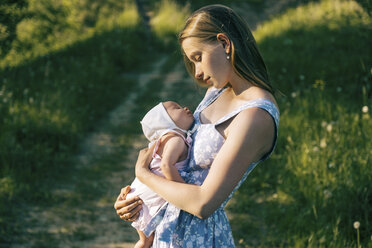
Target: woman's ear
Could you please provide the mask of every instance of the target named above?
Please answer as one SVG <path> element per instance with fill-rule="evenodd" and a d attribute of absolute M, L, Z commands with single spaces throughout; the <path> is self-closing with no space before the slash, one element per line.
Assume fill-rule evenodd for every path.
<path fill-rule="evenodd" d="M 225 53 L 230 53 L 230 49 L 231 45 L 230 40 L 227 35 L 226 35 L 223 33 L 218 33 L 217 36 L 217 41 L 222 44 L 223 48 L 225 49 Z"/>

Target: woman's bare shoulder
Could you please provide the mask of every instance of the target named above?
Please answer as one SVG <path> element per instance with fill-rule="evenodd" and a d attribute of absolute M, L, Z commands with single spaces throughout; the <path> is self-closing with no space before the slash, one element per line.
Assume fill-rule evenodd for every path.
<path fill-rule="evenodd" d="M 269 92 L 268 91 L 258 87 L 252 87 L 241 95 L 244 97 L 244 100 L 252 100 L 262 98 L 266 99 L 274 103 L 278 109 L 278 105 L 274 96 Z"/>

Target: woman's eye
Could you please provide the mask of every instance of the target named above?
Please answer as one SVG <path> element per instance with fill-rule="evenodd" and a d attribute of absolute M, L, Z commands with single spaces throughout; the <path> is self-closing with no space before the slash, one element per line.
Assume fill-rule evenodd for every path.
<path fill-rule="evenodd" d="M 199 55 L 200 56 L 195 56 L 195 61 L 200 62 L 201 60 L 201 56 Z"/>

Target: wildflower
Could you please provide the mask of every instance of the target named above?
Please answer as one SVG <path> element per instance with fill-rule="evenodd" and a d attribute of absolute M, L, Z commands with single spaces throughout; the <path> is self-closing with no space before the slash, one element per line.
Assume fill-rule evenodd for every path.
<path fill-rule="evenodd" d="M 323 121 L 322 120 L 321 126 L 324 128 L 327 126 L 327 122 Z"/>
<path fill-rule="evenodd" d="M 321 148 L 325 148 L 327 145 L 326 140 L 324 137 L 322 140 L 321 138 L 320 146 Z"/>
<path fill-rule="evenodd" d="M 330 163 L 328 166 L 328 168 L 334 168 L 335 166 L 335 164 L 334 163 Z"/>
<path fill-rule="evenodd" d="M 332 194 L 329 190 L 325 190 L 323 191 L 324 197 L 325 199 L 329 199 L 332 195 Z"/>
<path fill-rule="evenodd" d="M 278 197 L 278 194 L 276 193 L 275 193 L 271 196 L 275 199 L 279 198 Z"/>
<path fill-rule="evenodd" d="M 297 92 L 292 92 L 291 95 L 292 99 L 293 98 L 297 97 Z"/>
<path fill-rule="evenodd" d="M 243 238 L 242 240 L 241 238 L 239 241 L 239 244 L 243 244 L 244 242 Z"/>
<path fill-rule="evenodd" d="M 363 106 L 362 109 L 363 114 L 364 113 L 368 113 L 369 109 L 368 106 Z"/>
<path fill-rule="evenodd" d="M 314 84 L 313 83 L 313 88 L 319 88 L 320 90 L 324 90 L 325 86 L 326 83 L 322 80 L 316 80 Z"/>
<path fill-rule="evenodd" d="M 318 152 L 319 150 L 320 149 L 316 146 L 314 146 L 313 151 L 314 152 Z"/>
<path fill-rule="evenodd" d="M 331 132 L 333 127 L 332 128 L 332 124 L 328 124 L 326 128 L 327 131 L 330 132 Z"/>
<path fill-rule="evenodd" d="M 359 229 L 360 225 L 360 222 L 359 221 L 355 221 L 353 225 L 355 229 Z"/>

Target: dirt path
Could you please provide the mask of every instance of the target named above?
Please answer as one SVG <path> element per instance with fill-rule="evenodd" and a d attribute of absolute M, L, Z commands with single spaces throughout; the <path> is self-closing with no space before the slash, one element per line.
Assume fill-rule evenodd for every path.
<path fill-rule="evenodd" d="M 12 247 L 104 247 L 110 248 L 119 247 L 132 247 L 137 239 L 137 234 L 131 226 L 118 218 L 113 208 L 113 203 L 122 186 L 130 183 L 134 177 L 134 166 L 139 149 L 146 146 L 147 142 L 142 135 L 133 136 L 130 143 L 120 134 L 120 130 L 136 113 L 136 101 L 140 96 L 140 90 L 133 90 L 119 106 L 111 112 L 97 125 L 97 129 L 81 143 L 81 154 L 75 158 L 74 165 L 75 171 L 66 182 L 57 185 L 53 191 L 53 204 L 45 206 L 41 205 L 32 207 L 29 212 L 30 214 L 25 218 L 26 234 L 20 238 L 20 243 L 12 245 Z M 154 65 L 152 69 L 143 74 L 123 75 L 123 79 L 128 78 L 134 79 L 138 83 L 137 88 L 142 90 L 147 88 L 156 80 L 162 80 L 163 87 L 157 96 L 161 99 L 167 99 L 171 95 L 177 94 L 187 103 L 195 103 L 194 94 L 184 95 L 176 87 L 191 87 L 192 83 L 190 78 L 186 75 L 181 61 L 177 64 L 167 73 L 162 72 L 162 68 L 166 62 L 167 58 L 163 58 Z M 253 29 L 260 22 L 268 18 L 271 14 L 279 12 L 299 1 L 290 0 L 274 1 L 268 0 L 260 13 L 243 3 L 238 6 L 234 6 L 248 21 Z"/>
<path fill-rule="evenodd" d="M 80 155 L 75 158 L 72 175 L 62 183 L 53 189 L 51 203 L 47 205 L 32 206 L 24 222 L 26 226 L 26 233 L 19 238 L 19 244 L 12 244 L 12 247 L 105 247 L 109 248 L 118 247 L 132 247 L 137 239 L 137 233 L 129 224 L 119 219 L 116 214 L 113 205 L 121 187 L 131 183 L 134 178 L 134 166 L 139 149 L 147 146 L 147 140 L 141 135 L 132 138 L 130 145 L 126 145 L 123 136 L 118 135 L 118 132 L 132 116 L 136 112 L 135 103 L 141 92 L 134 89 L 120 105 L 112 111 L 97 125 L 98 129 L 90 135 L 82 142 Z M 161 69 L 167 58 L 163 58 L 153 66 L 149 72 L 138 75 L 123 75 L 124 78 L 131 78 L 138 82 L 137 89 L 145 89 L 155 80 L 161 78 L 164 82 L 164 89 L 158 92 L 161 99 L 166 99 L 174 82 L 181 82 L 185 76 L 181 61 L 170 73 L 160 73 Z"/>

